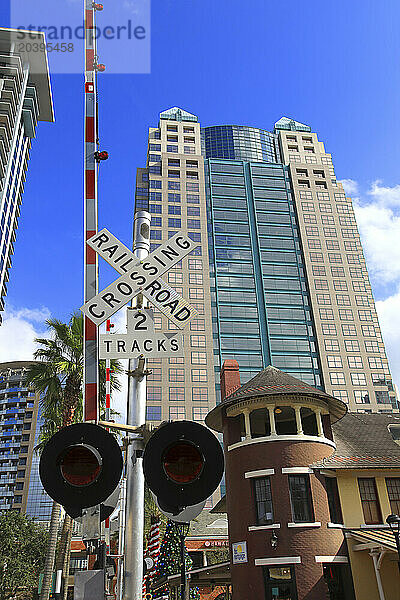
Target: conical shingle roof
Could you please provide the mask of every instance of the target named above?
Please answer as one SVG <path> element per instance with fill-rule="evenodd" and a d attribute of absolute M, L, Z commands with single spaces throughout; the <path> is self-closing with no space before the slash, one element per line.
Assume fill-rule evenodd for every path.
<path fill-rule="evenodd" d="M 313 397 L 325 401 L 328 406 L 333 421 L 336 421 L 346 414 L 347 408 L 343 402 L 324 392 L 272 366 L 269 366 L 228 396 L 207 415 L 206 420 L 207 425 L 218 430 L 222 422 L 221 415 L 223 407 L 230 406 L 244 399 L 269 396 L 274 397 L 288 395 L 299 395 Z"/>

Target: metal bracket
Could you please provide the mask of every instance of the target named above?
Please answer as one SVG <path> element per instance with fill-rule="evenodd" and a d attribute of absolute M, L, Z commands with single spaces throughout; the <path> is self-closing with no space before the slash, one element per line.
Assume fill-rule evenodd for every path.
<path fill-rule="evenodd" d="M 88 540 L 96 540 L 100 539 L 101 526 L 100 515 L 100 504 L 95 506 L 82 509 L 82 537 L 83 541 Z"/>

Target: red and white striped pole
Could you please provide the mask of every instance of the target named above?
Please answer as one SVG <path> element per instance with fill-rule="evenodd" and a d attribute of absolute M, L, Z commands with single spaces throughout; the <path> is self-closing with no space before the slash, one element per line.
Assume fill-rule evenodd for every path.
<path fill-rule="evenodd" d="M 111 382 L 110 378 L 111 372 L 111 363 L 110 359 L 106 359 L 106 421 L 110 421 L 110 409 L 111 387 Z M 106 322 L 106 330 L 108 334 L 114 326 L 109 319 Z"/>
<path fill-rule="evenodd" d="M 102 5 L 97 5 L 91 0 L 84 0 L 85 46 L 85 109 L 84 140 L 84 270 L 84 302 L 88 301 L 98 293 L 98 262 L 96 252 L 87 245 L 86 241 L 98 232 L 97 187 L 97 167 L 95 155 L 98 145 L 97 102 L 96 79 L 97 65 L 95 23 L 95 10 L 102 9 Z M 85 316 L 84 321 L 84 345 L 83 349 L 84 367 L 84 420 L 98 422 L 98 333 L 96 325 Z"/>

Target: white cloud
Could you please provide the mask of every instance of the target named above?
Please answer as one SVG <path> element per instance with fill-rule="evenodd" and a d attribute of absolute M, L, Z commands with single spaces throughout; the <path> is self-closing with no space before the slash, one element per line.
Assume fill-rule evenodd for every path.
<path fill-rule="evenodd" d="M 386 186 L 378 179 L 374 181 L 366 192 L 362 191 L 356 181 L 348 179 L 341 182 L 347 194 L 353 198 L 353 204 L 371 281 L 375 296 L 382 298 L 376 302 L 377 311 L 392 374 L 394 381 L 400 383 L 400 355 L 398 351 L 400 344 L 400 196 L 400 185 Z"/>
<path fill-rule="evenodd" d="M 370 275 L 376 282 L 385 284 L 400 281 L 400 216 L 396 215 L 392 209 L 384 206 L 376 201 L 366 202 L 362 199 L 354 198 L 353 200 L 354 208 Z"/>
<path fill-rule="evenodd" d="M 38 308 L 25 307 L 17 309 L 10 308 L 3 314 L 3 322 L 0 328 L 0 362 L 16 361 L 21 360 L 33 360 L 33 353 L 37 347 L 34 338 L 46 336 L 46 331 L 45 320 L 50 317 L 50 312 L 46 307 Z"/>
<path fill-rule="evenodd" d="M 397 293 L 383 300 L 376 302 L 376 307 L 381 328 L 385 343 L 386 350 L 389 360 L 389 365 L 395 383 L 400 384 L 400 355 L 399 351 L 400 343 L 400 289 Z"/>
<path fill-rule="evenodd" d="M 340 182 L 342 184 L 346 194 L 352 197 L 358 194 L 358 184 L 355 180 L 349 179 L 345 179 Z"/>
<path fill-rule="evenodd" d="M 385 207 L 400 208 L 400 184 L 390 187 L 381 185 L 383 181 L 379 180 L 375 180 L 372 184 L 368 194 L 381 206 Z"/>

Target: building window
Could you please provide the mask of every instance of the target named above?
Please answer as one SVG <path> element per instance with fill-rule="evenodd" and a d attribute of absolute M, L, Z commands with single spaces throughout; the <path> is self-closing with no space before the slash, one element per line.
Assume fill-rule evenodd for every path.
<path fill-rule="evenodd" d="M 206 336 L 204 335 L 191 335 L 191 345 L 192 347 L 201 348 L 205 348 L 206 346 Z"/>
<path fill-rule="evenodd" d="M 388 404 L 390 403 L 390 399 L 389 394 L 387 390 L 382 390 L 380 391 L 375 391 L 376 400 L 378 404 Z"/>
<path fill-rule="evenodd" d="M 287 600 L 297 600 L 297 593 L 294 568 L 289 566 L 280 566 L 278 567 L 263 567 L 266 596 L 266 600 L 277 600 L 281 598 Z"/>
<path fill-rule="evenodd" d="M 204 298 L 204 290 L 201 288 L 190 288 L 189 291 L 189 298 L 192 300 L 203 300 Z"/>
<path fill-rule="evenodd" d="M 342 267 L 331 267 L 331 271 L 332 277 L 344 277 L 345 275 L 344 268 Z"/>
<path fill-rule="evenodd" d="M 349 295 L 345 294 L 336 294 L 336 299 L 338 307 L 339 306 L 350 306 L 351 304 L 350 298 Z"/>
<path fill-rule="evenodd" d="M 181 201 L 181 197 L 180 193 L 175 193 L 171 192 L 169 193 L 168 194 L 168 202 L 175 203 L 180 203 Z M 179 212 L 175 212 L 175 213 L 169 211 L 169 214 L 181 214 L 180 210 L 180 206 L 179 208 Z M 169 206 L 168 208 L 170 209 L 171 207 Z"/>
<path fill-rule="evenodd" d="M 204 319 L 193 319 L 190 324 L 190 330 L 195 331 L 204 331 L 205 329 L 205 323 Z"/>
<path fill-rule="evenodd" d="M 316 279 L 314 282 L 315 289 L 318 290 L 328 290 L 329 288 L 328 281 L 324 279 Z"/>
<path fill-rule="evenodd" d="M 196 285 L 203 285 L 203 277 L 202 273 L 190 273 L 189 276 L 189 284 Z"/>
<path fill-rule="evenodd" d="M 363 364 L 362 357 L 360 356 L 349 356 L 348 359 L 348 364 L 350 368 L 361 369 L 363 368 Z"/>
<path fill-rule="evenodd" d="M 194 219 L 187 219 L 187 225 L 188 229 L 200 229 L 200 220 Z"/>
<path fill-rule="evenodd" d="M 183 284 L 183 273 L 179 272 L 169 272 L 168 275 L 168 282 L 172 284 Z"/>
<path fill-rule="evenodd" d="M 181 228 L 181 219 L 179 218 L 168 218 L 168 227 L 180 229 L 178 228 Z"/>
<path fill-rule="evenodd" d="M 384 367 L 382 360 L 380 357 L 369 357 L 368 359 L 369 365 L 371 369 L 383 369 Z"/>
<path fill-rule="evenodd" d="M 192 382 L 206 383 L 207 381 L 207 370 L 205 369 L 192 369 Z"/>
<path fill-rule="evenodd" d="M 374 340 L 365 340 L 365 348 L 367 352 L 379 352 L 379 346 L 378 341 Z"/>
<path fill-rule="evenodd" d="M 357 331 L 355 325 L 349 324 L 345 324 L 347 325 L 342 325 L 342 332 L 344 336 L 355 336 L 357 335 Z"/>
<path fill-rule="evenodd" d="M 325 335 L 337 335 L 337 332 L 335 324 L 321 324 L 322 332 Z"/>
<path fill-rule="evenodd" d="M 330 516 L 331 523 L 343 524 L 343 519 L 340 501 L 337 483 L 337 479 L 333 477 L 325 477 L 326 489 L 328 501 Z"/>
<path fill-rule="evenodd" d="M 368 390 L 354 390 L 354 392 L 355 402 L 359 404 L 370 404 L 369 394 Z"/>
<path fill-rule="evenodd" d="M 272 498 L 270 477 L 263 477 L 254 479 L 253 484 L 256 513 L 256 525 L 268 525 L 273 523 L 273 513 Z"/>
<path fill-rule="evenodd" d="M 200 216 L 200 207 L 198 206 L 188 206 L 187 209 L 187 216 Z"/>
<path fill-rule="evenodd" d="M 184 369 L 176 368 L 170 368 L 169 371 L 169 381 L 172 382 L 184 382 L 185 378 L 185 374 Z"/>
<path fill-rule="evenodd" d="M 162 379 L 162 373 L 161 368 L 154 368 L 150 371 L 152 372 L 147 376 L 147 380 L 150 381 L 161 381 Z"/>
<path fill-rule="evenodd" d="M 347 352 L 359 352 L 359 342 L 356 340 L 345 340 L 345 348 Z"/>
<path fill-rule="evenodd" d="M 181 387 L 172 387 L 170 388 L 169 389 L 169 401 L 176 402 L 176 401 L 183 402 L 185 399 L 185 388 Z"/>
<path fill-rule="evenodd" d="M 291 506 L 293 522 L 313 522 L 314 519 L 312 507 L 311 493 L 309 479 L 308 475 L 288 475 Z"/>
<path fill-rule="evenodd" d="M 342 360 L 340 356 L 336 355 L 328 355 L 327 358 L 328 367 L 332 368 L 336 367 L 338 368 L 342 368 Z"/>
<path fill-rule="evenodd" d="M 162 388 L 160 387 L 148 386 L 147 389 L 147 400 L 152 401 L 161 401 L 162 399 Z"/>
<path fill-rule="evenodd" d="M 192 401 L 195 402 L 199 402 L 197 401 L 204 402 L 208 402 L 208 388 L 194 387 L 192 389 Z"/>
<path fill-rule="evenodd" d="M 195 154 L 195 147 L 187 146 L 185 144 L 184 149 L 184 154 Z"/>
<path fill-rule="evenodd" d="M 330 376 L 331 384 L 334 385 L 345 385 L 345 378 L 344 373 L 340 372 L 330 372 Z"/>
<path fill-rule="evenodd" d="M 209 411 L 208 407 L 200 406 L 195 406 L 194 405 L 192 415 L 193 413 L 193 420 L 196 421 L 204 421 Z"/>
<path fill-rule="evenodd" d="M 321 320 L 334 320 L 334 314 L 332 309 L 319 309 L 320 317 Z"/>
<path fill-rule="evenodd" d="M 168 190 L 180 190 L 180 182 L 172 181 L 168 181 Z"/>
<path fill-rule="evenodd" d="M 373 325 L 362 325 L 362 334 L 366 337 L 376 337 L 375 329 Z"/>
<path fill-rule="evenodd" d="M 185 407 L 183 406 L 170 406 L 169 409 L 169 418 L 172 420 L 180 420 L 185 419 L 186 415 Z"/>
<path fill-rule="evenodd" d="M 146 411 L 146 420 L 151 421 L 157 421 L 161 420 L 161 406 L 147 406 Z"/>
<path fill-rule="evenodd" d="M 400 477 L 392 477 L 390 478 L 386 478 L 386 483 L 389 500 L 392 514 L 400 515 Z"/>
<path fill-rule="evenodd" d="M 340 351 L 339 343 L 338 340 L 334 339 L 326 339 L 324 342 L 326 351 Z"/>
<path fill-rule="evenodd" d="M 317 303 L 320 305 L 331 305 L 331 298 L 329 294 L 317 294 Z"/>
<path fill-rule="evenodd" d="M 366 377 L 364 373 L 351 373 L 351 378 L 353 386 L 354 385 L 366 385 Z"/>
<path fill-rule="evenodd" d="M 167 152 L 176 153 L 178 152 L 178 146 L 176 145 L 170 145 L 170 144 L 166 146 L 166 150 Z"/>
<path fill-rule="evenodd" d="M 199 364 L 203 365 L 207 364 L 207 357 L 206 352 L 192 352 L 191 355 L 191 363 L 194 364 Z"/>
<path fill-rule="evenodd" d="M 358 478 L 358 482 L 365 525 L 366 524 L 378 524 L 382 523 L 382 518 L 377 492 L 375 480 L 374 478 Z"/>
<path fill-rule="evenodd" d="M 347 390 L 333 390 L 332 393 L 333 397 L 337 398 L 341 400 L 346 403 L 348 403 L 348 394 Z"/>

